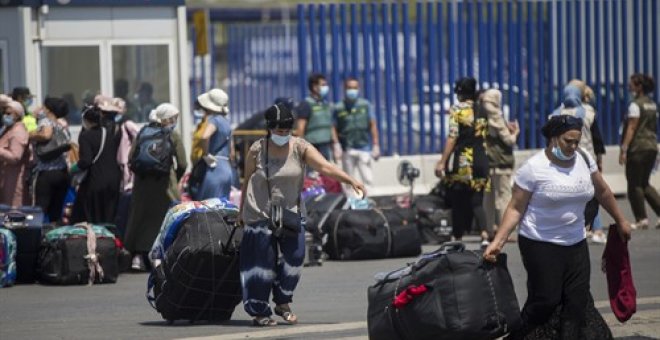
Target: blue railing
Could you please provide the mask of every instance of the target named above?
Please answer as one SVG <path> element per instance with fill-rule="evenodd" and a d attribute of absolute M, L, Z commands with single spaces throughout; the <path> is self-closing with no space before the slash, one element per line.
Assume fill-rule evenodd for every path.
<path fill-rule="evenodd" d="M 511 119 L 517 119 L 521 125 L 520 148 L 537 148 L 544 144 L 538 129 L 559 101 L 562 85 L 574 78 L 584 79 L 594 90 L 598 121 L 607 144 L 618 144 L 620 123 L 629 100 L 627 85 L 629 75 L 638 72 L 652 74 L 657 81 L 660 77 L 659 60 L 658 1 L 648 0 L 497 0 L 420 2 L 409 5 L 396 3 L 306 4 L 297 5 L 292 23 L 246 24 L 228 24 L 228 87 L 234 115 L 240 121 L 270 105 L 276 96 L 290 96 L 299 100 L 307 94 L 307 76 L 313 72 L 325 73 L 331 86 L 331 100 L 341 99 L 342 80 L 349 75 L 361 79 L 362 93 L 375 105 L 383 149 L 386 154 L 438 153 L 442 148 L 446 134 L 447 110 L 453 99 L 453 83 L 457 78 L 470 75 L 477 78 L 482 88 L 498 88 L 502 91 L 506 115 Z M 654 98 L 660 98 L 660 91 L 656 89 Z"/>

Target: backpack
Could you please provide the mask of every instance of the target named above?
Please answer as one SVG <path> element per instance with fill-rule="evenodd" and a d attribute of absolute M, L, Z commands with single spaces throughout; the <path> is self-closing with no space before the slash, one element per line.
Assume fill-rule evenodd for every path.
<path fill-rule="evenodd" d="M 171 131 L 155 125 L 146 125 L 139 133 L 137 137 L 137 144 L 133 153 L 129 161 L 129 167 L 135 174 L 142 175 L 168 175 L 173 165 L 174 145 L 171 139 Z"/>

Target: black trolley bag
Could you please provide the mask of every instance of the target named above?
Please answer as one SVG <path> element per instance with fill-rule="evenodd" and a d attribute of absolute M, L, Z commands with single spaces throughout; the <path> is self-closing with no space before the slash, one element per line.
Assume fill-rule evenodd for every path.
<path fill-rule="evenodd" d="M 368 327 L 370 340 L 424 340 L 463 339 L 467 340 L 492 339 L 502 336 L 521 325 L 520 312 L 513 285 L 506 263 L 506 254 L 499 254 L 495 264 L 483 261 L 481 252 L 467 251 L 462 243 L 445 243 L 438 251 L 422 255 L 417 261 L 401 269 L 382 275 L 376 284 L 368 288 Z M 414 288 L 418 293 L 409 293 Z"/>
<path fill-rule="evenodd" d="M 389 257 L 392 246 L 392 241 L 390 227 L 387 219 L 380 210 L 374 209 L 366 209 L 364 210 L 337 210 L 332 212 L 324 226 L 327 230 L 328 240 L 324 247 L 324 249 L 331 259 L 338 260 L 353 260 L 380 259 Z"/>
<path fill-rule="evenodd" d="M 149 281 L 153 288 L 153 296 L 146 295 L 149 302 L 170 324 L 179 319 L 193 322 L 198 320 L 221 321 L 230 319 L 236 306 L 242 301 L 242 292 L 240 280 L 239 261 L 240 232 L 238 227 L 229 224 L 220 210 L 211 210 L 207 211 L 195 211 L 183 222 L 173 242 L 166 251 L 162 263 L 154 269 Z"/>
<path fill-rule="evenodd" d="M 37 268 L 43 230 L 43 223 L 44 215 L 43 211 L 40 207 L 32 206 L 23 206 L 18 208 L 0 207 L 0 225 L 12 231 L 16 237 L 16 270 L 17 272 L 16 283 L 34 283 L 38 277 Z"/>

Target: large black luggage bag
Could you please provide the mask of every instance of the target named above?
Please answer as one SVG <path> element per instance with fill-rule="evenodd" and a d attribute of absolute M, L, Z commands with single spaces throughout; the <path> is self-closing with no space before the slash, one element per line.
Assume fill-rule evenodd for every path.
<path fill-rule="evenodd" d="M 392 245 L 391 246 L 390 257 L 407 257 L 416 256 L 420 254 L 422 250 L 422 242 L 415 219 L 415 215 L 411 208 L 392 208 L 381 210 L 389 224 L 391 232 Z"/>
<path fill-rule="evenodd" d="M 168 323 L 181 319 L 190 321 L 203 320 L 218 321 L 230 319 L 235 307 L 242 299 L 239 266 L 239 249 L 240 237 L 238 228 L 226 222 L 221 211 L 214 210 L 193 212 L 182 224 L 173 242 L 166 251 L 162 264 L 156 267 L 150 278 L 154 295 L 150 302 Z"/>
<path fill-rule="evenodd" d="M 352 260 L 375 259 L 387 258 L 390 254 L 392 243 L 390 227 L 387 219 L 380 210 L 372 209 L 366 210 L 343 210 L 333 211 L 324 226 L 327 228 L 328 240 L 324 247 L 325 251 L 331 259 L 342 260 Z"/>
<path fill-rule="evenodd" d="M 443 198 L 436 195 L 419 196 L 415 200 L 415 207 L 417 215 L 417 223 L 423 242 L 433 244 L 439 244 L 450 240 L 453 228 L 452 229 L 451 210 L 447 206 Z"/>
<path fill-rule="evenodd" d="M 85 284 L 89 283 L 91 271 L 87 259 L 89 255 L 86 236 L 77 238 L 58 239 L 51 242 L 45 242 L 41 252 L 39 270 L 40 276 L 39 281 L 43 283 L 59 285 L 66 285 Z M 96 238 L 96 255 L 103 274 L 101 277 L 100 272 L 95 273 L 94 283 L 116 283 L 119 274 L 118 255 L 118 250 L 114 238 Z"/>
<path fill-rule="evenodd" d="M 466 251 L 462 243 L 449 243 L 444 245 L 436 252 L 423 255 L 415 263 L 396 271 L 382 275 L 376 284 L 368 288 L 368 327 L 370 339 L 381 340 L 468 339 L 473 340 L 497 338 L 520 326 L 520 312 L 511 278 L 506 265 L 506 254 L 500 254 L 495 264 L 484 262 L 480 252 Z"/>

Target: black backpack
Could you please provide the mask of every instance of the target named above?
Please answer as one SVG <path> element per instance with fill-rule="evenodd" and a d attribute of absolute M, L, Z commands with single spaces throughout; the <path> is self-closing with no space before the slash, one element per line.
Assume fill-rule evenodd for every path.
<path fill-rule="evenodd" d="M 156 125 L 146 125 L 139 133 L 137 137 L 137 144 L 129 162 L 130 169 L 137 175 L 168 175 L 173 165 L 174 145 L 171 139 L 171 131 Z"/>

